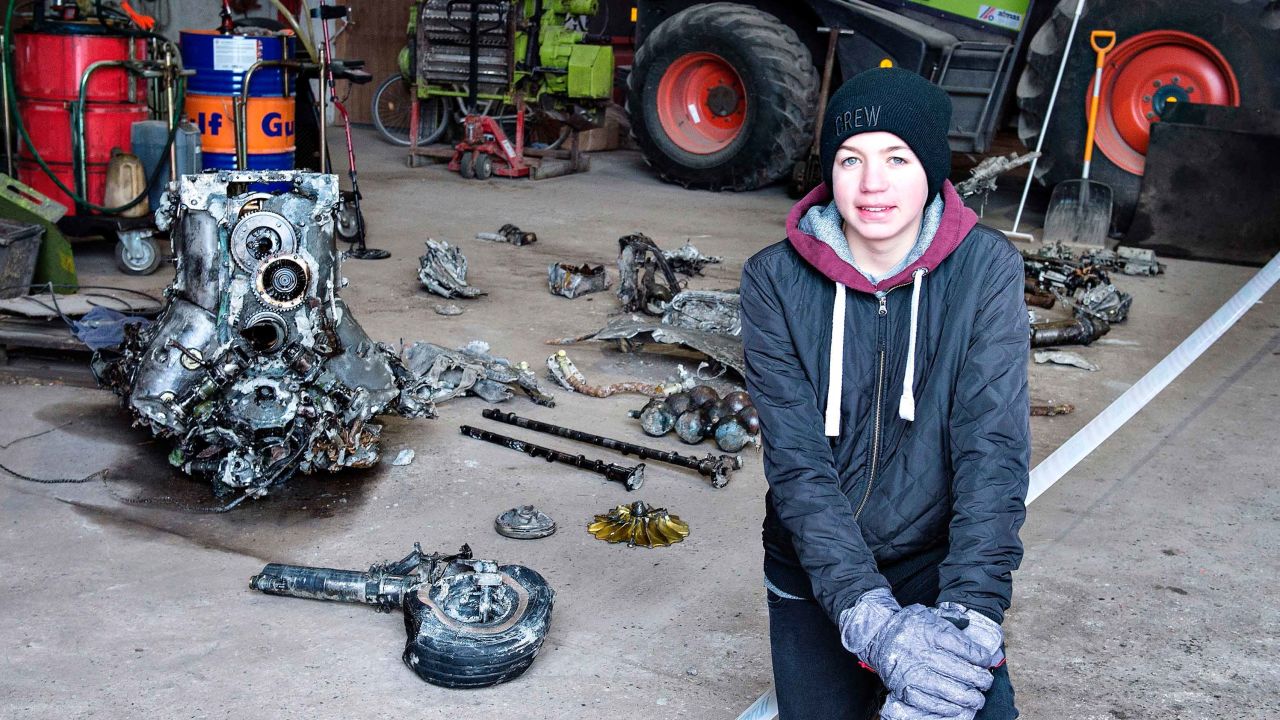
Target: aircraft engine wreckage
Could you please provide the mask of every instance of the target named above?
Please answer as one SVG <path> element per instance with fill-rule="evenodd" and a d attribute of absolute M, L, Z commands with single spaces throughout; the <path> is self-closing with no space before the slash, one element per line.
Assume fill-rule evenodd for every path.
<path fill-rule="evenodd" d="M 406 557 L 394 563 L 375 564 L 366 572 L 271 563 L 250 579 L 250 588 L 272 595 L 366 604 L 386 613 L 398 608 L 404 612 L 407 640 L 402 657 L 405 664 L 426 682 L 450 688 L 475 688 L 495 685 L 517 677 L 532 664 L 544 641 L 551 619 L 555 593 L 539 573 L 522 565 L 498 565 L 495 561 L 473 559 L 471 549 L 465 544 L 457 555 L 425 554 L 417 543 Z"/>
<path fill-rule="evenodd" d="M 336 176 L 298 172 L 234 172 L 184 176 L 175 197 L 167 192 L 156 221 L 162 231 L 171 227 L 178 273 L 165 292 L 168 302 L 157 322 L 142 330 L 131 326 L 117 351 L 96 353 L 92 366 L 98 382 L 119 394 L 139 425 L 176 442 L 168 461 L 186 474 L 210 480 L 219 495 L 243 491 L 245 497 L 259 497 L 297 472 L 373 466 L 381 457 L 380 426 L 370 421 L 380 413 L 413 417 L 434 415 L 422 383 L 385 344 L 372 342 L 337 294 L 342 284 L 334 241 L 334 213 L 340 201 Z M 290 190 L 276 194 L 253 191 L 256 183 L 289 183 Z"/>

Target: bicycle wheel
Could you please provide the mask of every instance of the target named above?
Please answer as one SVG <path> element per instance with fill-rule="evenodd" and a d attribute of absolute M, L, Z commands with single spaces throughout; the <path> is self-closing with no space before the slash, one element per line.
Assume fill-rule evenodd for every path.
<path fill-rule="evenodd" d="M 381 135 L 390 143 L 402 146 L 410 146 L 410 122 L 412 103 L 412 86 L 397 72 L 388 77 L 380 84 L 372 100 L 371 113 L 375 126 Z M 432 143 L 442 135 L 447 125 L 447 106 L 440 98 L 433 97 L 423 101 L 420 108 L 419 145 Z"/>

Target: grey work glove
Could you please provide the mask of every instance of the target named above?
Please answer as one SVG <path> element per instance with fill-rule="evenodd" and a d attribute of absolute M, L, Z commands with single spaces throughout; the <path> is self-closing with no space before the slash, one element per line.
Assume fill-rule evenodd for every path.
<path fill-rule="evenodd" d="M 980 646 L 990 654 L 985 666 L 993 668 L 1004 662 L 1002 627 L 984 615 L 955 602 L 942 602 L 933 610 L 937 615 L 956 625 L 967 638 Z M 891 694 L 880 713 L 881 720 L 972 720 L 977 711 L 966 709 L 959 713 L 935 712 L 946 710 L 946 706 L 929 697 L 911 693 L 910 688 L 901 698 Z"/>
<path fill-rule="evenodd" d="M 974 720 L 977 710 L 963 709 L 954 714 L 950 713 L 940 714 L 927 711 L 906 703 L 891 694 L 881 709 L 878 716 L 880 720 Z"/>
<path fill-rule="evenodd" d="M 989 656 L 986 650 L 966 637 L 953 624 L 922 605 L 912 605 L 902 609 L 887 588 L 879 588 L 863 594 L 854 606 L 841 613 L 839 625 L 844 646 L 859 657 L 865 665 L 879 674 L 881 680 L 893 695 L 914 707 L 947 717 L 968 710 L 976 711 L 982 707 L 985 700 L 982 693 L 992 684 L 992 674 L 982 665 Z"/>
<path fill-rule="evenodd" d="M 1001 626 L 980 612 L 972 610 L 961 604 L 952 602 L 941 602 L 934 611 L 960 628 L 965 637 L 981 646 L 990 654 L 985 667 L 994 668 L 1004 663 L 1005 657 L 1003 650 L 1004 637 Z"/>

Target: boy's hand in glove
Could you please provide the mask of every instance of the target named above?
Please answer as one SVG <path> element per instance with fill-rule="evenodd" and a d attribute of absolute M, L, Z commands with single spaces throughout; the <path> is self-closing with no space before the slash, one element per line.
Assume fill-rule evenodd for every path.
<path fill-rule="evenodd" d="M 984 648 L 990 654 L 985 666 L 993 668 L 1004 662 L 1003 633 L 1000 626 L 989 618 L 958 603 L 943 602 L 933 611 L 939 616 L 954 624 L 967 638 Z M 890 695 L 880 713 L 881 720 L 972 720 L 977 710 L 966 710 L 957 714 L 936 712 L 946 707 L 927 696 L 920 696 L 908 692 L 901 697 Z"/>
<path fill-rule="evenodd" d="M 990 653 L 980 645 L 965 637 L 961 631 L 934 611 L 921 605 L 900 608 L 889 589 L 881 588 L 863 594 L 854 606 L 844 611 L 839 619 L 843 645 L 877 673 L 892 695 L 913 707 L 944 717 L 955 716 L 966 711 L 976 712 L 984 703 L 982 692 L 990 687 L 993 675 L 985 668 Z"/>
<path fill-rule="evenodd" d="M 961 630 L 965 637 L 983 647 L 990 655 L 986 663 L 987 667 L 994 668 L 1003 663 L 1005 658 L 1003 650 L 1003 632 L 1001 626 L 983 614 L 969 609 L 959 603 L 949 602 L 938 603 L 935 613 L 953 623 Z"/>
<path fill-rule="evenodd" d="M 879 713 L 880 720 L 973 720 L 976 714 L 976 710 L 965 709 L 955 714 L 947 713 L 941 714 L 930 712 L 908 704 L 890 694 Z"/>

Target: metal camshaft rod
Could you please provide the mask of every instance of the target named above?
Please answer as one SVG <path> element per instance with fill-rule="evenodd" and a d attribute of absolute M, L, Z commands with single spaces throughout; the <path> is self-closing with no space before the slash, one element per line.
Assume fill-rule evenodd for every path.
<path fill-rule="evenodd" d="M 643 485 L 645 464 L 640 463 L 633 467 L 606 463 L 600 460 L 591 460 L 582 455 L 572 455 L 506 436 L 462 424 L 460 428 L 461 433 L 470 437 L 506 447 L 526 454 L 532 457 L 543 457 L 549 462 L 558 462 L 571 465 L 597 473 L 609 480 L 623 484 L 629 492 L 638 489 Z"/>
<path fill-rule="evenodd" d="M 742 469 L 741 456 L 717 455 L 708 454 L 701 458 L 682 455 L 675 452 L 664 451 L 521 417 L 515 414 L 491 408 L 482 411 L 483 417 L 530 430 L 551 434 L 570 439 L 585 442 L 617 451 L 625 455 L 634 455 L 643 459 L 656 460 L 692 469 L 709 478 L 713 487 L 720 488 L 728 484 L 734 470 Z"/>

